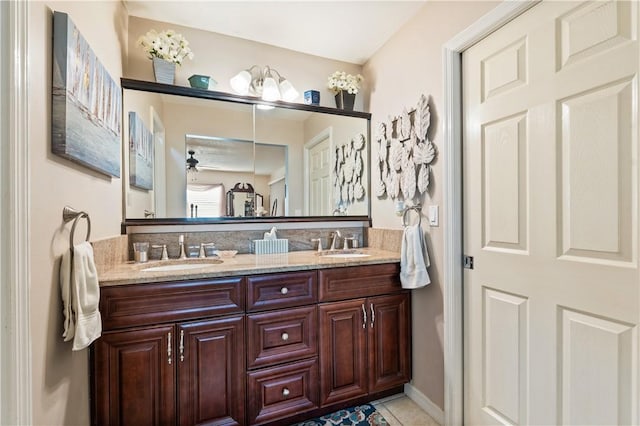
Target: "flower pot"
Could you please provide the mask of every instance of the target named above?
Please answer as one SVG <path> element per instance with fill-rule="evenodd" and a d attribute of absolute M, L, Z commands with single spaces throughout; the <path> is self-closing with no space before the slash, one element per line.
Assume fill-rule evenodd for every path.
<path fill-rule="evenodd" d="M 355 99 L 356 94 L 350 94 L 345 91 L 341 91 L 335 94 L 336 108 L 341 109 L 353 111 L 354 107 Z"/>
<path fill-rule="evenodd" d="M 162 59 L 155 57 L 153 59 L 153 65 L 156 82 L 160 83 L 169 84 L 174 84 L 176 64 L 172 62 Z"/>

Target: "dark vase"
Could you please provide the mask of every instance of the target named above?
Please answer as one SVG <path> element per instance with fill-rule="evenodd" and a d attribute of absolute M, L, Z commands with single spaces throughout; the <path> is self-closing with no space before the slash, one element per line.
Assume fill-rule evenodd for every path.
<path fill-rule="evenodd" d="M 355 99 L 356 94 L 350 94 L 346 91 L 341 91 L 335 94 L 336 108 L 341 109 L 353 111 L 354 107 Z"/>

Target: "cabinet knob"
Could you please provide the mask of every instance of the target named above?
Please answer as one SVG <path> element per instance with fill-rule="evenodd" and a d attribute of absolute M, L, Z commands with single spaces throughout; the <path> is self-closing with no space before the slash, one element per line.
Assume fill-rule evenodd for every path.
<path fill-rule="evenodd" d="M 289 396 L 290 392 L 288 388 L 284 388 L 282 392 L 282 395 L 285 397 Z"/>
<path fill-rule="evenodd" d="M 283 341 L 287 341 L 289 338 L 289 337 L 288 333 L 284 332 L 285 333 L 282 333 L 281 337 Z"/>
<path fill-rule="evenodd" d="M 282 287 L 280 291 L 282 293 L 280 294 L 286 295 L 288 292 L 288 288 L 286 287 Z"/>

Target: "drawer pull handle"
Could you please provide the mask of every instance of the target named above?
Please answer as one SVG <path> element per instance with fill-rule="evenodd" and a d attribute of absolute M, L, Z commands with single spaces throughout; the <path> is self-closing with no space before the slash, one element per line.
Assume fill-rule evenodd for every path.
<path fill-rule="evenodd" d="M 289 396 L 290 392 L 291 391 L 287 388 L 284 388 L 282 392 L 282 395 L 285 397 Z"/>
<path fill-rule="evenodd" d="M 181 330 L 180 333 L 180 340 L 179 347 L 180 357 L 180 361 L 183 362 L 184 360 L 184 330 Z"/>
<path fill-rule="evenodd" d="M 362 326 L 364 330 L 366 327 L 367 319 L 367 315 L 364 303 L 361 306 L 363 314 L 363 324 Z"/>
<path fill-rule="evenodd" d="M 167 336 L 168 346 L 167 345 L 168 364 L 171 365 L 172 363 L 172 356 L 171 358 L 172 352 L 172 348 L 171 343 L 172 339 L 171 332 L 169 332 Z"/>
<path fill-rule="evenodd" d="M 281 337 L 283 341 L 287 341 L 289 338 L 289 337 L 288 333 L 284 332 L 285 333 L 282 333 Z"/>
<path fill-rule="evenodd" d="M 288 288 L 286 287 L 282 287 L 280 291 L 282 295 L 286 295 L 288 292 Z"/>

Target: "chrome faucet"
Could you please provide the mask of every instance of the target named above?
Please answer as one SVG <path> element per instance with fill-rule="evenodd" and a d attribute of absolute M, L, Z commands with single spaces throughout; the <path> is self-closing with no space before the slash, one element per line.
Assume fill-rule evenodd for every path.
<path fill-rule="evenodd" d="M 336 241 L 337 239 L 342 237 L 340 232 L 341 231 L 337 230 L 333 232 L 332 232 L 330 236 L 332 242 L 329 250 L 335 250 L 336 248 Z"/>

